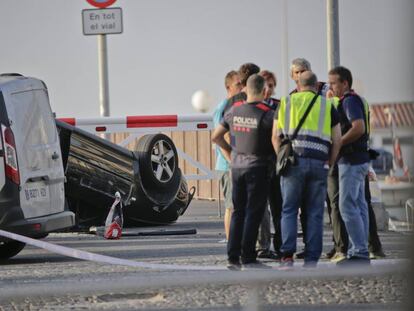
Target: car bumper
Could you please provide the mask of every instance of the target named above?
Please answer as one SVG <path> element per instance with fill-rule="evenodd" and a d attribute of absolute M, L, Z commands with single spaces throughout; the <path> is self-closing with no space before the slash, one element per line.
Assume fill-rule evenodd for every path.
<path fill-rule="evenodd" d="M 75 225 L 75 214 L 69 211 L 65 211 L 63 212 L 43 217 L 40 217 L 21 220 L 11 223 L 6 226 L 2 227 L 1 229 L 8 231 L 26 236 L 35 238 L 39 238 L 45 236 L 51 232 L 69 228 Z"/>

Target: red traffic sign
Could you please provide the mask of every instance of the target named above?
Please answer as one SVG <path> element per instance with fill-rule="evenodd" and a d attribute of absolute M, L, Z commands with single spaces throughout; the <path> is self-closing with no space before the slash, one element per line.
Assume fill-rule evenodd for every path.
<path fill-rule="evenodd" d="M 105 8 L 112 5 L 112 4 L 116 2 L 116 0 L 87 0 L 87 2 L 93 6 L 100 8 Z"/>

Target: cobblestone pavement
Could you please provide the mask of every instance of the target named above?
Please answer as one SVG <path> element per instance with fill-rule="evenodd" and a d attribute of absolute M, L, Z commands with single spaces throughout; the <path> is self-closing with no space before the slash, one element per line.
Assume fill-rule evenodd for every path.
<path fill-rule="evenodd" d="M 275 273 L 276 263 L 266 261 L 273 269 L 269 272 L 241 272 L 219 271 L 212 272 L 190 271 L 174 271 L 158 269 L 148 269 L 104 264 L 73 259 L 28 246 L 22 253 L 9 261 L 0 265 L 0 310 L 236 310 L 258 310 L 258 304 L 261 310 L 385 310 L 400 310 L 405 302 L 409 286 L 407 274 L 402 270 L 371 275 L 364 274 L 322 277 L 314 272 L 310 274 L 304 271 L 302 277 L 292 278 L 288 271 L 281 275 Z M 118 241 L 108 241 L 93 235 L 72 233 L 52 234 L 45 241 L 92 252 L 142 262 L 187 265 L 214 265 L 221 267 L 225 265 L 225 243 L 218 243 L 223 238 L 222 221 L 218 216 L 215 202 L 195 201 L 178 223 L 162 229 L 196 228 L 197 235 L 149 236 L 126 237 Z M 407 235 L 394 232 L 381 232 L 381 238 L 388 259 L 407 258 Z M 328 251 L 332 246 L 330 229 L 326 227 L 324 239 L 324 251 Z M 317 273 L 324 274 L 324 269 L 318 268 Z M 298 239 L 298 249 L 302 240 Z"/>

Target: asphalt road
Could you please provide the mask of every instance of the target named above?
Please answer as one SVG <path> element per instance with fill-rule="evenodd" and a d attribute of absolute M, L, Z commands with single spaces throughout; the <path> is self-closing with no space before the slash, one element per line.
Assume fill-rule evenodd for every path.
<path fill-rule="evenodd" d="M 339 269 L 322 259 L 319 268 L 306 270 L 301 267 L 302 262 L 298 260 L 293 271 L 278 271 L 276 262 L 266 261 L 267 269 L 236 272 L 224 270 L 226 259 L 226 244 L 218 242 L 223 239 L 222 219 L 218 217 L 217 202 L 194 201 L 187 212 L 177 223 L 167 227 L 147 228 L 129 231 L 136 233 L 165 233 L 170 231 L 196 229 L 197 234 L 177 235 L 144 235 L 128 236 L 116 241 L 109 241 L 95 235 L 73 233 L 51 234 L 44 241 L 80 250 L 141 263 L 142 267 L 135 267 L 80 260 L 28 246 L 16 257 L 0 265 L 0 311 L 7 310 L 297 310 L 402 310 L 408 294 L 408 276 L 403 259 L 408 258 L 407 245 L 409 235 L 395 232 L 380 232 L 381 238 L 388 259 L 373 262 L 372 268 L 353 271 Z M 328 251 L 332 247 L 331 231 L 327 225 L 324 237 L 324 250 Z M 196 271 L 198 267 L 212 267 L 210 271 Z M 190 265 L 195 269 L 185 271 Z M 298 238 L 298 248 L 302 247 Z M 144 267 L 159 264 L 155 267 Z"/>

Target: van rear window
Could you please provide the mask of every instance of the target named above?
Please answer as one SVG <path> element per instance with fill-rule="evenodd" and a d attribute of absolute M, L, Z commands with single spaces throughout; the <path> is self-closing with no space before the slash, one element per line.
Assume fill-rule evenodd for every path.
<path fill-rule="evenodd" d="M 28 145 L 34 146 L 39 145 L 51 144 L 56 142 L 57 135 L 51 110 L 49 104 L 48 96 L 45 90 L 31 90 L 31 91 L 15 93 L 12 96 L 12 100 L 15 111 L 15 126 L 19 127 L 19 130 L 22 135 L 24 142 Z"/>

